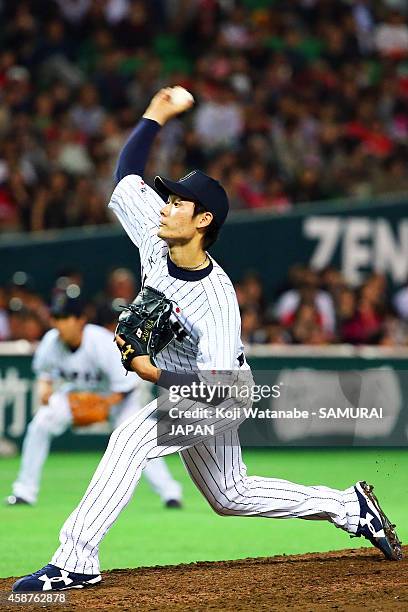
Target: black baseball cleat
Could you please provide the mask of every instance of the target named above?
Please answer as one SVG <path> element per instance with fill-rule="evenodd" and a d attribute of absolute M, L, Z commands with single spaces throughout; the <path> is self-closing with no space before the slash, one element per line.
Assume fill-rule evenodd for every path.
<path fill-rule="evenodd" d="M 182 508 L 182 504 L 179 500 L 175 499 L 169 499 L 171 500 L 167 500 L 165 504 L 165 507 L 169 509 L 180 509 Z"/>
<path fill-rule="evenodd" d="M 101 581 L 101 575 L 92 575 L 75 573 L 59 568 L 51 564 L 49 564 L 32 574 L 22 577 L 13 584 L 12 592 L 23 592 L 56 591 L 72 589 L 79 589 L 95 585 Z"/>
<path fill-rule="evenodd" d="M 358 537 L 363 536 L 382 552 L 388 560 L 398 561 L 402 559 L 402 550 L 401 543 L 395 531 L 395 526 L 391 523 L 382 510 L 376 497 L 373 492 L 374 487 L 368 484 L 364 481 L 360 481 L 354 486 L 360 506 L 360 519 L 357 531 L 354 537 Z"/>
<path fill-rule="evenodd" d="M 30 502 L 29 502 L 19 496 L 11 495 L 5 499 L 4 503 L 8 506 L 25 505 L 31 506 Z"/>

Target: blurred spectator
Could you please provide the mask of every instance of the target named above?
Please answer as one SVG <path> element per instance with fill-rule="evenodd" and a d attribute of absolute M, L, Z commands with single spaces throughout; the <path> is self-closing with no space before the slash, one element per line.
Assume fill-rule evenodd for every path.
<path fill-rule="evenodd" d="M 264 289 L 260 277 L 257 272 L 252 271 L 248 271 L 241 282 L 236 287 L 237 295 L 239 306 L 243 309 L 249 308 L 259 312 L 263 312 L 265 308 L 265 304 Z"/>
<path fill-rule="evenodd" d="M 402 14 L 397 11 L 391 10 L 386 16 L 385 22 L 379 24 L 376 29 L 375 34 L 375 45 L 378 51 L 384 56 L 396 59 L 404 57 L 408 55 L 408 27 Z"/>
<path fill-rule="evenodd" d="M 313 312 L 322 328 L 327 334 L 333 333 L 335 329 L 335 319 L 333 302 L 331 297 L 326 291 L 322 291 L 319 287 L 320 279 L 315 271 L 300 265 L 292 267 L 289 274 L 290 282 L 292 288 L 282 294 L 279 298 L 275 306 L 275 313 L 279 321 L 286 326 L 291 326 L 294 322 L 297 316 L 299 308 L 301 304 L 306 304 L 314 308 Z"/>
<path fill-rule="evenodd" d="M 88 12 L 90 8 L 92 0 L 55 0 L 59 7 L 62 15 L 66 20 L 74 25 L 78 24 L 84 19 Z"/>
<path fill-rule="evenodd" d="M 384 327 L 386 311 L 385 300 L 385 280 L 383 276 L 379 275 L 374 275 L 364 283 L 359 292 L 353 313 L 350 318 L 343 322 L 340 329 L 340 334 L 343 341 L 353 344 L 375 344 L 379 342 L 384 331 Z"/>
<path fill-rule="evenodd" d="M 23 271 L 17 271 L 13 276 L 8 286 L 0 289 L 0 321 L 3 320 L 5 336 L 0 338 L 3 340 L 15 340 L 24 339 L 34 342 L 39 340 L 48 328 L 49 324 L 49 318 L 48 309 L 44 301 L 41 297 L 35 290 L 33 280 Z"/>
<path fill-rule="evenodd" d="M 374 22 L 374 16 L 370 4 L 370 0 L 356 0 L 353 4 L 352 11 L 353 18 L 355 23 L 357 39 L 362 53 L 368 53 L 372 50 L 373 46 Z"/>
<path fill-rule="evenodd" d="M 127 303 L 132 301 L 137 293 L 134 274 L 128 268 L 117 268 L 111 272 L 108 277 L 106 291 L 109 298 L 122 300 Z"/>
<path fill-rule="evenodd" d="M 345 279 L 340 271 L 334 267 L 328 266 L 320 271 L 320 277 L 321 287 L 331 295 L 333 301 L 336 301 L 338 296 L 342 292 L 346 285 Z"/>
<path fill-rule="evenodd" d="M 89 152 L 87 149 L 85 140 L 80 133 L 76 133 L 71 127 L 66 126 L 60 129 L 57 144 L 57 157 L 56 161 L 59 169 L 71 176 L 80 176 L 90 174 L 93 168 L 93 164 L 90 158 Z"/>
<path fill-rule="evenodd" d="M 116 325 L 118 316 L 121 311 L 123 306 L 132 302 L 136 296 L 137 292 L 135 277 L 131 270 L 124 268 L 115 268 L 108 276 L 105 291 L 97 296 L 94 301 L 96 312 L 95 311 L 96 322 L 100 325 L 107 327 L 113 331 Z"/>
<path fill-rule="evenodd" d="M 194 128 L 201 145 L 210 152 L 219 149 L 237 146 L 239 138 L 243 130 L 242 111 L 233 92 L 226 87 L 218 86 L 213 95 L 212 99 L 201 103 L 195 113 Z"/>
<path fill-rule="evenodd" d="M 328 338 L 323 329 L 321 317 L 317 308 L 313 301 L 305 300 L 299 304 L 293 316 L 292 322 L 290 323 L 292 339 L 295 344 L 307 344 L 312 345 L 316 344 L 320 345 L 328 343 Z"/>
<path fill-rule="evenodd" d="M 92 84 L 85 84 L 81 89 L 79 93 L 77 102 L 73 107 L 70 113 L 74 126 L 88 137 L 99 133 L 105 114 L 104 110 L 99 103 L 99 97 L 97 89 Z"/>
<path fill-rule="evenodd" d="M 262 325 L 262 320 L 256 308 L 246 307 L 241 313 L 241 337 L 244 344 L 263 343 L 266 339 L 266 334 Z"/>
<path fill-rule="evenodd" d="M 37 192 L 37 196 L 33 203 L 32 212 L 32 228 L 36 230 L 41 230 L 53 227 L 60 228 L 64 227 L 65 217 L 68 206 L 69 196 L 69 177 L 64 173 L 60 171 L 55 171 L 50 177 L 48 185 Z"/>
<path fill-rule="evenodd" d="M 265 337 L 265 343 L 268 344 L 285 345 L 290 343 L 290 337 L 282 326 L 275 320 L 270 320 L 266 322 L 264 327 L 266 336 Z"/>
<path fill-rule="evenodd" d="M 4 341 L 10 338 L 10 334 L 9 317 L 7 311 L 7 296 L 6 292 L 4 288 L 0 287 L 0 341 Z"/>
<path fill-rule="evenodd" d="M 356 311 L 356 302 L 357 300 L 355 291 L 345 286 L 336 296 L 336 327 L 337 337 L 341 339 L 344 326 L 353 319 Z"/>
<path fill-rule="evenodd" d="M 385 319 L 383 329 L 383 334 L 378 343 L 382 346 L 386 346 L 391 347 L 408 345 L 408 327 L 407 323 L 398 318 L 395 314 L 389 313 Z"/>
<path fill-rule="evenodd" d="M 393 304 L 397 313 L 402 320 L 408 321 L 408 284 L 397 291 L 393 299 Z"/>

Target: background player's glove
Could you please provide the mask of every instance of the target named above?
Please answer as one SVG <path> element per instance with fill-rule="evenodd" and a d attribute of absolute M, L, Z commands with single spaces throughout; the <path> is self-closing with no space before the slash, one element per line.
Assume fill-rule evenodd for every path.
<path fill-rule="evenodd" d="M 111 406 L 119 402 L 122 398 L 121 393 L 114 393 L 105 396 L 92 392 L 72 392 L 68 394 L 68 398 L 72 414 L 74 426 L 85 426 L 97 422 L 101 422 L 107 420 Z"/>
<path fill-rule="evenodd" d="M 138 356 L 149 355 L 152 359 L 170 343 L 174 336 L 170 321 L 170 317 L 173 306 L 171 301 L 164 296 L 164 294 L 146 285 L 138 295 L 133 303 L 129 304 L 120 315 L 115 334 L 124 340 L 124 344 L 120 348 L 122 364 L 126 370 L 131 371 L 131 361 Z"/>

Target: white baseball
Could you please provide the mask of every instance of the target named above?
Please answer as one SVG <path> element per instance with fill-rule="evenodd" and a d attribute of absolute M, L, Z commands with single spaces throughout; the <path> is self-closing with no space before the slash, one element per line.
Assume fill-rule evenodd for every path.
<path fill-rule="evenodd" d="M 179 106 L 190 105 L 194 103 L 194 99 L 192 95 L 189 91 L 184 88 L 180 86 L 174 86 L 171 91 L 171 98 L 173 103 Z"/>

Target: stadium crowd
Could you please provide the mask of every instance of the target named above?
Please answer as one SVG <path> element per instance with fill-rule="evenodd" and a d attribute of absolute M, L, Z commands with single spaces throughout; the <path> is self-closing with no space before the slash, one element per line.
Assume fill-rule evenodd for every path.
<path fill-rule="evenodd" d="M 319 273 L 300 264 L 291 268 L 287 284 L 278 291 L 271 302 L 266 299 L 263 285 L 258 275 L 249 271 L 235 286 L 242 317 L 242 338 L 245 345 L 262 344 L 292 344 L 321 345 L 345 343 L 357 345 L 408 346 L 408 284 L 392 295 L 388 291 L 386 278 L 379 274 L 373 274 L 358 288 L 350 287 L 337 269 L 327 268 Z M 32 279 L 21 271 L 16 272 L 8 285 L 0 288 L 0 341 L 24 339 L 34 342 L 39 340 L 51 324 L 47 304 L 36 291 Z M 105 288 L 86 304 L 86 315 L 89 321 L 102 325 L 113 332 L 122 306 L 132 301 L 138 289 L 133 272 L 124 268 L 118 268 L 111 271 L 107 278 Z M 75 270 L 64 270 L 56 281 L 53 293 L 64 291 L 73 297 L 81 295 L 83 281 L 81 273 Z"/>
<path fill-rule="evenodd" d="M 181 84 L 191 90 L 199 104 L 181 120 L 174 120 L 164 128 L 148 168 L 148 177 L 160 173 L 177 178 L 197 166 L 223 181 L 235 210 L 268 207 L 278 213 L 303 202 L 352 196 L 359 197 L 408 190 L 406 163 L 408 148 L 408 3 L 404 0 L 26 0 L 15 2 L 0 1 L 0 231 L 29 231 L 113 222 L 104 206 L 113 188 L 112 174 L 119 149 L 153 93 L 165 84 Z M 338 299 L 346 310 L 370 301 L 378 279 L 362 289 L 357 297 L 344 291 Z M 257 330 L 256 314 L 248 309 L 245 325 L 250 335 Z M 286 328 L 269 324 L 267 333 L 286 339 Z M 296 319 L 315 318 L 308 305 Z M 325 327 L 320 333 L 337 335 L 339 330 Z"/>

